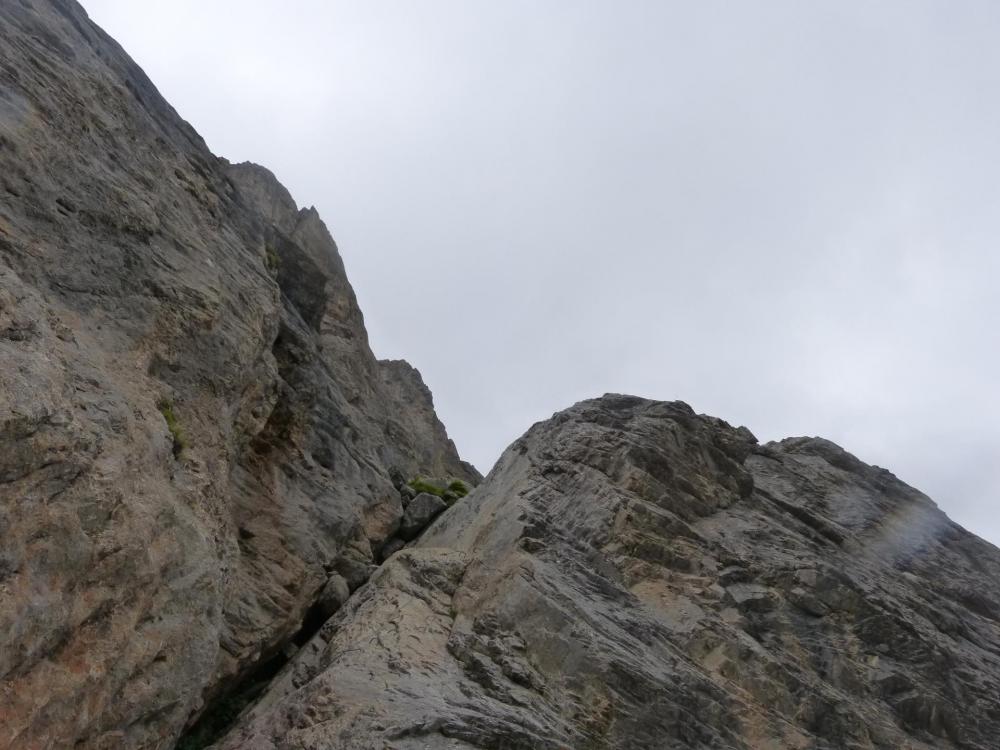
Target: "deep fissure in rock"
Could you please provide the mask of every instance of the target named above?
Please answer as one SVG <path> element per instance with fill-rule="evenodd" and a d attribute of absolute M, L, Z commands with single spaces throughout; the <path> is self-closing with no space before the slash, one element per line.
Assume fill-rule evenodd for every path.
<path fill-rule="evenodd" d="M 210 702 L 197 721 L 183 732 L 175 746 L 175 750 L 202 750 L 222 738 L 233 725 L 241 713 L 261 695 L 273 679 L 290 659 L 282 650 L 269 659 L 263 661 L 247 674 L 235 680 L 236 685 L 222 693 Z"/>
<path fill-rule="evenodd" d="M 263 660 L 247 673 L 233 679 L 233 684 L 212 700 L 195 723 L 188 727 L 178 740 L 174 750 L 202 750 L 220 739 L 229 731 L 241 714 L 261 697 L 274 679 L 294 656 L 295 652 L 311 640 L 326 622 L 322 606 L 317 602 L 311 606 L 304 616 L 300 629 L 278 648 L 272 656 Z"/>
<path fill-rule="evenodd" d="M 232 678 L 231 683 L 212 699 L 197 720 L 183 732 L 175 746 L 175 750 L 202 750 L 223 738 L 236 723 L 240 716 L 265 693 L 269 686 L 299 649 L 303 647 L 316 635 L 331 616 L 344 602 L 339 600 L 332 610 L 329 601 L 324 601 L 322 589 L 304 615 L 299 629 L 275 649 L 273 653 L 244 674 Z M 459 485 L 463 494 L 450 498 L 453 503 L 469 491 L 464 482 L 456 480 L 436 488 L 430 480 L 424 480 L 422 489 L 429 488 L 443 497 Z M 419 533 L 426 529 L 444 507 L 443 503 L 437 512 L 421 520 Z M 403 506 L 408 506 L 412 501 L 406 498 Z M 403 541 L 395 538 L 401 548 Z M 364 581 L 369 577 L 366 572 Z"/>
<path fill-rule="evenodd" d="M 322 627 L 330 616 L 327 609 L 318 601 L 309 608 L 304 617 L 302 625 L 299 631 L 292 637 L 291 642 L 298 648 L 305 646 Z"/>

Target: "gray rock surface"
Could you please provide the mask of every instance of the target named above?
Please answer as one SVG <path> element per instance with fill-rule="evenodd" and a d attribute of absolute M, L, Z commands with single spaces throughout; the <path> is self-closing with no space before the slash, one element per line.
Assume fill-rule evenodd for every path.
<path fill-rule="evenodd" d="M 401 363 L 375 360 L 336 245 L 314 209 L 301 210 L 269 172 L 253 165 L 231 165 L 214 157 L 124 52 L 70 0 L 4 0 L 0 10 L 0 748 L 167 748 L 207 702 L 290 644 L 336 566 L 351 570 L 359 586 L 373 568 L 373 551 L 396 532 L 403 509 L 388 472 L 453 474 L 476 480 L 475 470 L 459 460 L 417 372 Z"/>
<path fill-rule="evenodd" d="M 402 549 L 406 546 L 406 542 L 398 537 L 394 537 L 386 542 L 381 549 L 379 553 L 379 558 L 380 562 L 383 562 Z"/>
<path fill-rule="evenodd" d="M 417 462 L 411 460 L 399 463 L 403 467 L 411 467 L 417 463 L 426 469 L 404 472 L 408 478 L 418 475 L 438 475 L 461 479 L 473 486 L 483 479 L 477 469 L 467 462 L 459 460 L 456 464 L 457 450 L 435 413 L 431 393 L 417 370 L 404 360 L 381 360 L 379 373 L 382 392 L 394 407 L 389 410 L 390 423 L 388 429 L 390 438 L 395 431 L 416 438 L 411 444 L 421 446 L 423 452 Z"/>
<path fill-rule="evenodd" d="M 483 484 L 437 517 L 414 544 L 389 556 L 406 532 L 400 482 L 418 475 L 480 479 L 458 456 L 415 369 L 374 357 L 338 249 L 314 209 L 301 209 L 267 169 L 217 160 L 116 44 L 71 0 L 0 1 L 0 749 L 172 749 L 185 726 L 239 695 L 252 701 L 218 749 L 703 748 L 726 750 L 994 749 L 1000 736 L 1000 551 L 950 522 L 926 496 L 822 439 L 796 438 L 761 446 L 749 432 L 674 404 L 613 395 L 577 405 L 532 428 L 506 452 Z"/>
<path fill-rule="evenodd" d="M 324 619 L 328 619 L 339 610 L 350 597 L 351 591 L 346 579 L 337 574 L 330 576 L 317 599 L 315 605 L 319 613 Z"/>
<path fill-rule="evenodd" d="M 299 748 L 703 748 L 743 750 L 995 748 L 1000 731 L 1000 551 L 953 524 L 926 496 L 822 439 L 798 438 L 761 446 L 748 431 L 695 413 L 687 405 L 611 395 L 575 406 L 536 426 L 510 447 L 487 478 L 470 496 L 441 515 L 415 546 L 397 554 L 324 626 L 219 747 L 264 750 Z"/>
<path fill-rule="evenodd" d="M 398 533 L 400 538 L 406 541 L 414 540 L 430 523 L 433 519 L 448 507 L 445 501 L 440 497 L 426 493 L 421 493 L 408 503 L 405 509 Z"/>
<path fill-rule="evenodd" d="M 419 493 L 408 485 L 402 485 L 399 489 L 402 504 L 405 508 Z"/>

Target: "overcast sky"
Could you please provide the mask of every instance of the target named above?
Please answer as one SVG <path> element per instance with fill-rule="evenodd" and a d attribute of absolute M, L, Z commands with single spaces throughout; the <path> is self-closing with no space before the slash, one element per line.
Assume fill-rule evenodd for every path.
<path fill-rule="evenodd" d="M 1000 44 L 1000 3 L 989 1 L 771 2 L 520 0 L 84 0 L 93 18 L 119 40 L 219 156 L 262 163 L 274 171 L 302 205 L 316 205 L 337 238 L 378 356 L 408 359 L 421 370 L 459 451 L 486 473 L 502 450 L 532 423 L 581 399 L 612 391 L 688 401 L 696 410 L 749 426 L 762 441 L 804 434 L 828 437 L 930 494 L 957 522 L 1000 542 Z"/>

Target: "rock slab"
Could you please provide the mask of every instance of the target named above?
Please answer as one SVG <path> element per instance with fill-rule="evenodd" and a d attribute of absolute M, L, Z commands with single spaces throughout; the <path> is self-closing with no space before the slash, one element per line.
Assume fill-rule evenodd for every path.
<path fill-rule="evenodd" d="M 1000 730 L 1000 551 L 954 524 L 923 494 L 827 441 L 803 437 L 760 446 L 749 431 L 695 413 L 686 405 L 610 395 L 571 408 L 536 426 L 510 447 L 481 486 L 438 519 L 414 546 L 396 554 L 315 637 L 218 748 L 288 749 L 306 747 L 422 749 L 493 748 L 700 748 L 716 750 L 994 749 Z"/>

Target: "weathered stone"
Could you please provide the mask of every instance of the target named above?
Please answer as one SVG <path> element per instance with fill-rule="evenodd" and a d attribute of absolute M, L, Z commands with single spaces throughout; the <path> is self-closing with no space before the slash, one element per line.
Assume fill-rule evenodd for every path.
<path fill-rule="evenodd" d="M 532 428 L 506 452 L 485 483 L 432 524 L 446 502 L 432 494 L 411 498 L 405 477 L 457 477 L 476 485 L 479 473 L 459 459 L 418 373 L 406 363 L 375 360 L 336 246 L 314 208 L 301 210 L 267 169 L 217 160 L 116 44 L 71 0 L 0 1 L 0 641 L 0 749 L 169 750 L 190 721 L 266 676 L 274 680 L 217 746 L 223 750 L 524 748 L 784 750 L 993 750 L 1000 730 L 1000 551 L 950 522 L 927 497 L 822 439 L 794 438 L 760 447 L 751 433 L 677 404 L 613 395 L 579 404 Z M 419 542 L 402 551 L 396 531 Z M 450 480 L 430 479 L 444 495 Z"/>
<path fill-rule="evenodd" d="M 386 542 L 382 547 L 379 553 L 379 559 L 382 563 L 394 554 L 406 546 L 406 542 L 398 537 L 394 537 Z"/>
<path fill-rule="evenodd" d="M 350 596 L 351 590 L 346 580 L 342 576 L 335 574 L 328 579 L 318 598 L 315 605 L 324 618 L 328 619 L 340 609 Z"/>
<path fill-rule="evenodd" d="M 406 541 L 414 540 L 430 523 L 435 517 L 448 507 L 441 497 L 427 493 L 421 493 L 408 504 L 405 511 L 399 529 L 399 537 Z"/>
<path fill-rule="evenodd" d="M 396 489 L 400 491 L 406 486 L 407 480 L 402 471 L 397 467 L 393 466 L 388 470 L 389 477 Z"/>
<path fill-rule="evenodd" d="M 993 748 L 1000 733 L 1000 551 L 953 525 L 925 496 L 825 441 L 793 440 L 759 447 L 748 431 L 693 413 L 688 407 L 617 395 L 577 405 L 534 427 L 506 452 L 482 486 L 431 526 L 414 546 L 392 557 L 372 578 L 363 601 L 348 605 L 314 655 L 296 658 L 292 674 L 313 676 L 300 682 L 279 681 L 221 744 L 222 749 L 288 750 L 308 746 L 380 747 L 454 750 L 459 747 L 751 750 Z M 969 629 L 957 638 L 956 621 Z"/>
<path fill-rule="evenodd" d="M 401 501 L 404 507 L 408 505 L 410 501 L 418 495 L 418 492 L 408 485 L 403 485 L 399 490 Z"/>
<path fill-rule="evenodd" d="M 346 582 L 350 591 L 354 591 L 367 582 L 377 567 L 371 560 L 363 560 L 351 555 L 343 555 L 335 562 L 334 569 Z"/>
<path fill-rule="evenodd" d="M 416 369 L 375 359 L 336 246 L 314 209 L 300 209 L 267 169 L 217 160 L 126 54 L 71 0 L 0 1 L 0 678 L 0 748 L 169 748 L 186 723 L 219 693 L 289 643 L 326 582 L 325 567 L 349 546 L 376 548 L 395 532 L 403 511 L 388 471 L 478 476 L 457 457 Z"/>

